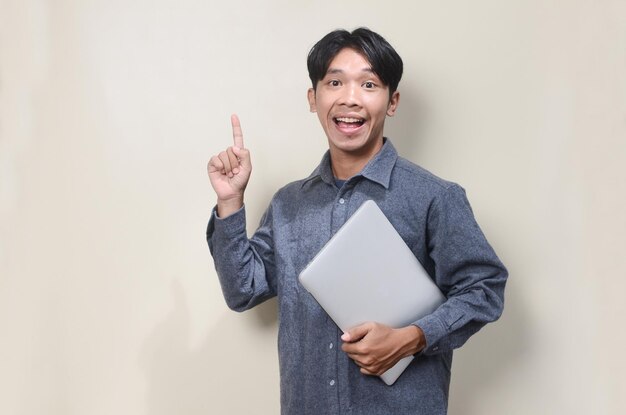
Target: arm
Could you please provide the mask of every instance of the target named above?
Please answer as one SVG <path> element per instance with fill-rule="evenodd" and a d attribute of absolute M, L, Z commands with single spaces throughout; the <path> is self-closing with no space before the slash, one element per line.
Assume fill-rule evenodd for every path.
<path fill-rule="evenodd" d="M 435 281 L 448 300 L 433 313 L 402 329 L 395 329 L 376 323 L 366 323 L 351 330 L 342 337 L 342 348 L 361 368 L 361 373 L 380 375 L 404 357 L 417 353 L 432 354 L 446 352 L 463 345 L 468 338 L 487 323 L 495 320 L 500 316 L 503 306 L 503 293 L 508 273 L 486 240 L 476 222 L 464 192 L 459 186 L 452 186 L 434 201 L 428 219 L 428 249 L 435 266 Z"/>
<path fill-rule="evenodd" d="M 476 222 L 469 203 L 462 188 L 454 184 L 432 203 L 428 221 L 428 248 L 435 267 L 435 281 L 446 296 L 448 300 L 433 313 L 415 322 L 423 331 L 426 339 L 424 354 L 435 354 L 449 351 L 461 346 L 475 333 L 487 323 L 497 320 L 502 313 L 504 302 L 504 290 L 508 272 L 491 247 Z"/>
<path fill-rule="evenodd" d="M 217 196 L 217 206 L 212 212 L 207 231 L 207 240 L 215 265 L 226 302 L 231 309 L 241 311 L 248 309 L 274 295 L 276 291 L 274 284 L 268 276 L 273 274 L 273 251 L 271 241 L 271 207 L 265 214 L 259 228 L 253 237 L 249 240 L 246 233 L 246 225 L 245 210 L 243 206 L 244 194 L 252 169 L 249 151 L 244 148 L 243 137 L 239 120 L 235 114 L 231 117 L 234 145 L 210 159 L 207 169 L 211 184 Z"/>

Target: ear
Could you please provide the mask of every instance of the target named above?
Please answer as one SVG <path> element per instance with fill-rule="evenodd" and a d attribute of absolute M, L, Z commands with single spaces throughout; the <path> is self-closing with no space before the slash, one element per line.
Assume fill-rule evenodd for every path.
<path fill-rule="evenodd" d="M 309 104 L 310 108 L 310 112 L 314 113 L 317 112 L 316 105 L 316 98 L 315 91 L 313 88 L 309 88 L 307 92 L 307 97 Z"/>
<path fill-rule="evenodd" d="M 395 91 L 392 95 L 390 99 L 388 104 L 388 108 L 386 114 L 390 117 L 394 115 L 396 111 L 399 104 L 400 99 L 400 95 L 399 91 Z"/>

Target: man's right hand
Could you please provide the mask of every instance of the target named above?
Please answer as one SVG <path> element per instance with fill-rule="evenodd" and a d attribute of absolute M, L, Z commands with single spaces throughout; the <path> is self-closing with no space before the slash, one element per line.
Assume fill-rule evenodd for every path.
<path fill-rule="evenodd" d="M 207 169 L 210 182 L 217 196 L 217 213 L 219 217 L 224 218 L 240 209 L 243 205 L 244 192 L 249 180 L 252 168 L 249 150 L 244 148 L 243 136 L 239 119 L 234 113 L 231 118 L 234 145 L 211 158 L 208 163 Z"/>

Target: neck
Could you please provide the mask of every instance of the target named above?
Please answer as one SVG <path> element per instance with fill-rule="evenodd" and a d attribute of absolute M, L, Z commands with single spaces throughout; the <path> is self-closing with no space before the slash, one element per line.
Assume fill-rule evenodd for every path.
<path fill-rule="evenodd" d="M 383 145 L 383 140 L 381 139 L 377 144 L 377 145 L 361 153 L 351 153 L 342 151 L 336 148 L 330 147 L 331 167 L 335 178 L 342 180 L 346 180 L 361 172 L 367 164 L 381 149 Z"/>

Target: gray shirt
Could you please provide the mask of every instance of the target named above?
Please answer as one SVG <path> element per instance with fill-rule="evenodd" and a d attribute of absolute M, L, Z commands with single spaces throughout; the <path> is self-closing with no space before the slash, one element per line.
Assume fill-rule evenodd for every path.
<path fill-rule="evenodd" d="M 453 349 L 459 347 L 486 323 L 496 320 L 501 315 L 507 271 L 488 243 L 476 222 L 464 191 L 460 186 L 443 180 L 399 156 L 390 141 L 386 139 L 383 148 L 360 172 L 338 189 L 332 173 L 329 152 L 325 154 L 320 164 L 308 178 L 288 184 L 276 193 L 253 236 L 248 240 L 245 225 L 245 208 L 222 220 L 213 213 L 207 229 L 207 238 L 227 304 L 232 309 L 242 312 L 273 296 L 278 296 L 279 314 L 278 349 L 279 353 L 282 414 L 446 414 Z M 424 331 L 427 345 L 392 387 L 387 386 L 377 377 L 363 375 L 341 349 L 341 331 L 297 280 L 298 274 L 365 200 L 375 200 L 447 298 L 446 302 L 433 313 L 415 322 Z"/>

